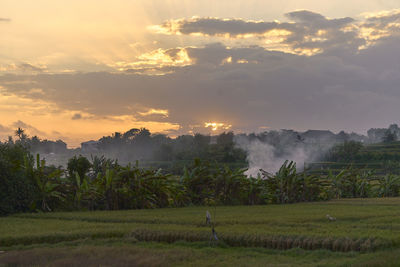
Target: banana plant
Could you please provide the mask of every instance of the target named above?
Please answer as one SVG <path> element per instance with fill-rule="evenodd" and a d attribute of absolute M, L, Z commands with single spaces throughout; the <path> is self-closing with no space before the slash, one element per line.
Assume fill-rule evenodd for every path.
<path fill-rule="evenodd" d="M 36 168 L 33 172 L 33 177 L 38 191 L 40 206 L 41 211 L 52 211 L 52 206 L 54 202 L 59 201 L 64 202 L 66 198 L 64 194 L 59 191 L 60 184 L 57 181 L 61 175 L 62 171 L 58 169 L 48 174 L 45 173 L 45 160 L 40 160 L 39 154 L 37 154 L 36 161 Z M 37 204 L 33 203 L 32 207 L 35 208 Z"/>
<path fill-rule="evenodd" d="M 314 175 L 310 174 L 307 173 L 307 170 L 303 170 L 303 171 L 299 176 L 299 177 L 301 181 L 301 197 L 300 201 L 314 201 L 318 200 L 323 187 L 322 182 L 319 178 Z"/>
<path fill-rule="evenodd" d="M 82 209 L 82 202 L 87 201 L 90 203 L 89 208 L 94 208 L 91 206 L 93 206 L 92 202 L 97 198 L 98 194 L 98 193 L 94 185 L 91 184 L 86 176 L 82 177 L 80 177 L 79 173 L 75 171 L 75 178 L 76 182 L 75 183 L 76 185 L 74 199 L 76 205 L 78 209 Z"/>
<path fill-rule="evenodd" d="M 111 210 L 115 208 L 118 208 L 115 199 L 115 195 L 114 188 L 115 177 L 114 170 L 107 168 L 104 175 L 102 175 L 101 183 L 101 189 L 104 199 L 105 197 L 106 208 L 107 210 Z"/>
<path fill-rule="evenodd" d="M 227 165 L 222 166 L 224 167 L 219 168 L 216 174 L 215 181 L 216 179 L 216 195 L 219 201 L 224 204 L 229 204 L 240 203 L 241 191 L 243 185 L 244 180 L 247 179 L 246 175 L 244 174 L 248 169 L 240 169 L 234 170 L 230 169 Z"/>
<path fill-rule="evenodd" d="M 344 178 L 346 174 L 347 176 L 347 170 L 345 169 L 343 170 L 342 170 L 337 174 L 336 175 L 330 170 L 329 169 L 328 176 L 328 181 L 330 182 L 330 186 L 331 192 L 332 193 L 334 197 L 338 199 L 342 197 L 344 192 Z"/>
<path fill-rule="evenodd" d="M 211 201 L 211 202 L 215 202 L 215 190 L 216 186 L 215 181 L 215 176 L 216 168 L 210 163 L 206 161 L 202 161 L 199 159 L 195 159 L 193 165 L 189 168 L 185 167 L 183 176 L 181 180 L 183 185 L 186 187 L 189 198 L 190 197 L 193 204 L 206 204 Z"/>
<path fill-rule="evenodd" d="M 262 170 L 263 175 L 273 203 L 279 203 L 279 204 L 296 202 L 296 197 L 299 191 L 300 183 L 299 175 L 298 175 L 295 162 L 286 160 L 280 168 L 275 174 L 271 174 Z"/>
<path fill-rule="evenodd" d="M 266 190 L 266 186 L 265 185 L 266 181 L 262 178 L 260 172 L 259 174 L 258 172 L 257 177 L 250 177 L 243 181 L 243 186 L 244 190 L 242 190 L 242 195 L 244 195 L 243 200 L 244 203 L 250 205 L 263 204 L 267 202 L 271 198 L 268 190 Z"/>
<path fill-rule="evenodd" d="M 359 171 L 358 175 L 357 176 L 357 197 L 365 198 L 370 196 L 372 191 L 372 187 L 371 180 L 372 182 L 372 177 L 374 173 L 374 172 L 369 170 L 367 171 Z"/>
<path fill-rule="evenodd" d="M 399 195 L 400 181 L 400 176 L 396 175 L 388 174 L 378 180 L 378 191 L 380 196 L 387 197 L 392 197 L 397 196 Z"/>

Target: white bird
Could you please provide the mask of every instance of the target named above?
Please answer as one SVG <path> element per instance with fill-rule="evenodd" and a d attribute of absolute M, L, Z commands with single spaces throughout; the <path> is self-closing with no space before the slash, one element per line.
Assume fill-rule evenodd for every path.
<path fill-rule="evenodd" d="M 326 216 L 329 221 L 336 221 L 336 218 L 331 216 L 328 214 Z"/>
<path fill-rule="evenodd" d="M 211 225 L 211 215 L 207 209 L 206 214 L 206 225 Z"/>

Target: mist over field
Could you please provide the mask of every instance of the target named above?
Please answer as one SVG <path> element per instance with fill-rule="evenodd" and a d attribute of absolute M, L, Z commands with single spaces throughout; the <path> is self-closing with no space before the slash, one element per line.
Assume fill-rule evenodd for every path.
<path fill-rule="evenodd" d="M 90 159 L 96 156 L 100 156 L 110 159 L 115 159 L 122 164 L 133 164 L 137 161 L 143 166 L 168 169 L 174 169 L 179 172 L 179 168 L 187 165 L 196 158 L 228 164 L 239 167 L 248 167 L 247 175 L 255 177 L 260 173 L 260 169 L 273 173 L 277 171 L 286 160 L 293 161 L 297 164 L 297 168 L 301 170 L 310 163 L 329 160 L 329 154 L 336 145 L 351 141 L 363 144 L 370 144 L 382 142 L 387 134 L 390 133 L 396 136 L 400 135 L 400 130 L 395 123 L 386 128 L 371 128 L 368 132 L 368 136 L 352 133 L 341 132 L 336 134 L 326 130 L 311 130 L 300 132 L 292 130 L 266 131 L 260 133 L 242 134 L 235 134 L 231 132 L 224 132 L 218 135 L 205 135 L 201 134 L 189 135 L 182 135 L 175 138 L 171 138 L 162 134 L 153 134 L 145 128 L 139 129 L 132 129 L 124 133 L 117 132 L 110 136 L 105 136 L 95 141 L 83 142 L 79 148 L 73 149 L 68 149 L 65 143 L 60 140 L 56 142 L 28 136 L 24 137 L 32 153 L 38 153 L 51 165 L 66 167 L 68 159 L 74 156 L 84 155 Z"/>

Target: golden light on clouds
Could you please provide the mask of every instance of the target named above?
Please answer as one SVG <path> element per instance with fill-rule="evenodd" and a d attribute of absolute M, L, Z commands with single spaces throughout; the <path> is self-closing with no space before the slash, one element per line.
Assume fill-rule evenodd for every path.
<path fill-rule="evenodd" d="M 228 57 L 222 60 L 221 64 L 219 65 L 231 64 L 232 62 L 232 57 L 230 57 L 232 56 Z"/>
<path fill-rule="evenodd" d="M 367 45 L 370 45 L 376 43 L 374 42 L 385 37 L 389 37 L 391 34 L 391 30 L 396 28 L 399 29 L 400 27 L 400 23 L 388 23 L 385 27 L 379 28 L 373 27 L 369 27 L 365 25 L 361 25 L 359 29 L 359 36 L 367 41 Z"/>
<path fill-rule="evenodd" d="M 295 49 L 293 50 L 296 54 L 301 55 L 310 56 L 315 55 L 322 52 L 324 50 L 320 48 L 298 48 L 300 49 Z"/>
<path fill-rule="evenodd" d="M 393 9 L 391 10 L 385 10 L 374 12 L 364 12 L 360 15 L 363 17 L 367 19 L 376 18 L 381 18 L 390 16 L 398 14 L 400 14 L 400 9 Z"/>
<path fill-rule="evenodd" d="M 200 25 L 197 30 L 194 28 L 189 30 L 191 32 L 186 32 L 184 28 L 186 25 L 199 22 L 202 20 L 214 20 L 223 23 L 231 23 L 240 22 L 247 23 L 255 25 L 260 25 L 266 22 L 265 21 L 259 20 L 244 20 L 240 18 L 231 19 L 214 17 L 202 17 L 194 16 L 190 18 L 184 18 L 168 20 L 161 24 L 148 26 L 147 29 L 153 32 L 158 34 L 171 35 L 182 35 L 186 34 L 199 37 L 212 36 L 220 37 L 224 38 L 241 39 L 259 38 L 261 37 L 266 38 L 270 38 L 283 37 L 291 35 L 293 33 L 291 31 L 284 29 L 265 29 L 264 31 L 256 32 L 237 33 L 225 32 L 211 31 L 213 32 L 203 32 Z M 279 24 L 279 21 L 274 21 L 274 23 Z"/>
<path fill-rule="evenodd" d="M 379 40 L 386 37 L 390 37 L 394 32 L 398 32 L 400 28 L 400 21 L 399 17 L 400 13 L 400 9 L 395 9 L 391 10 L 387 10 L 376 12 L 365 12 L 360 15 L 368 21 L 364 22 L 361 22 L 356 25 L 358 28 L 359 37 L 365 40 L 366 44 L 360 47 L 360 50 L 365 49 L 375 44 Z"/>
<path fill-rule="evenodd" d="M 120 61 L 109 65 L 114 67 L 120 71 L 133 70 L 143 74 L 160 75 L 170 73 L 170 71 L 164 71 L 160 69 L 167 67 L 182 67 L 194 64 L 193 61 L 189 56 L 187 52 L 186 48 L 177 47 L 172 49 L 161 49 L 161 48 L 148 52 L 142 54 L 137 57 L 134 61 L 130 62 Z M 149 73 L 142 72 L 140 70 L 147 70 Z"/>
<path fill-rule="evenodd" d="M 180 30 L 179 32 L 180 26 L 179 20 L 172 20 L 170 21 L 168 21 L 161 25 L 151 25 L 147 26 L 147 29 L 154 32 L 158 34 L 173 35 L 181 35 Z"/>
<path fill-rule="evenodd" d="M 212 122 L 208 122 L 204 123 L 204 125 L 205 128 L 209 128 L 213 131 L 222 130 L 229 130 L 232 126 L 233 125 L 224 124 L 226 123 Z"/>
<path fill-rule="evenodd" d="M 138 112 L 141 116 L 158 115 L 160 115 L 164 117 L 168 117 L 169 113 L 169 111 L 168 110 L 158 109 L 149 109 L 148 111 L 144 112 Z"/>
<path fill-rule="evenodd" d="M 185 49 L 179 48 L 172 50 L 156 49 L 158 50 L 143 54 L 138 57 L 139 61 L 135 63 L 135 64 L 139 65 L 143 63 L 162 66 L 165 65 L 173 66 L 190 64 L 191 60 L 188 55 Z"/>
<path fill-rule="evenodd" d="M 284 29 L 272 29 L 274 30 L 270 30 L 262 34 L 263 37 L 265 38 L 278 40 L 282 40 L 292 34 L 293 33 L 289 31 Z"/>
<path fill-rule="evenodd" d="M 249 61 L 245 59 L 241 59 L 237 60 L 237 63 L 240 64 L 245 64 L 249 63 Z"/>

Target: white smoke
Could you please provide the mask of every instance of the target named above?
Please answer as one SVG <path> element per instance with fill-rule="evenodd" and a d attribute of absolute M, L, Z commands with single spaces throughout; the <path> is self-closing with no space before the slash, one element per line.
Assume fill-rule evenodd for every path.
<path fill-rule="evenodd" d="M 249 166 L 246 175 L 256 177 L 260 172 L 260 168 L 270 173 L 276 173 L 282 165 L 287 160 L 296 162 L 297 169 L 302 171 L 305 163 L 316 159 L 316 155 L 321 155 L 321 151 L 313 151 L 307 148 L 303 145 L 294 146 L 288 147 L 284 153 L 277 153 L 277 149 L 273 146 L 265 142 L 262 142 L 258 139 L 250 140 L 247 137 L 239 136 L 235 139 L 236 146 L 247 152 L 247 159 Z M 280 154 L 280 156 L 276 155 Z"/>

